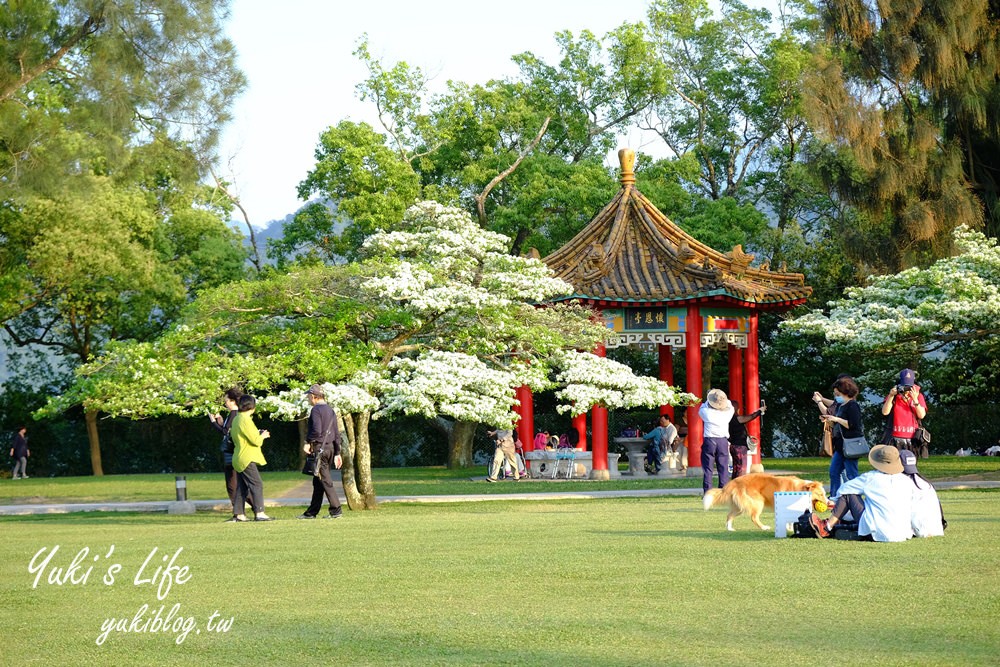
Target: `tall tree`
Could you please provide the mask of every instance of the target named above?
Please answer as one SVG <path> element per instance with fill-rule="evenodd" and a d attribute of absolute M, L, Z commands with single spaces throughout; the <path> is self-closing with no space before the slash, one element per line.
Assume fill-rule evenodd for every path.
<path fill-rule="evenodd" d="M 228 9 L 225 0 L 17 0 L 0 5 L 0 268 L 0 321 L 15 344 L 46 346 L 58 351 L 71 366 L 91 360 L 110 339 L 152 337 L 161 332 L 190 292 L 240 276 L 245 254 L 219 214 L 225 209 L 215 205 L 196 185 L 233 98 L 246 83 L 236 66 L 232 45 L 222 36 L 221 23 Z M 95 412 L 86 412 L 93 471 L 102 474 Z"/>
<path fill-rule="evenodd" d="M 164 212 L 154 194 L 136 185 L 124 185 L 102 176 L 81 176 L 63 195 L 48 197 L 32 196 L 6 212 L 4 251 L 24 258 L 26 269 L 20 291 L 8 295 L 9 312 L 18 311 L 1 325 L 16 345 L 50 348 L 72 368 L 93 360 L 109 341 L 127 339 L 148 340 L 164 332 L 192 291 L 242 277 L 245 257 L 240 238 L 224 224 L 222 213 L 193 203 Z M 85 413 L 93 472 L 103 474 L 96 410 Z"/>
<path fill-rule="evenodd" d="M 482 227 L 509 235 L 514 254 L 534 245 L 548 250 L 571 237 L 614 193 L 602 162 L 617 133 L 622 132 L 664 89 L 663 73 L 642 26 L 625 24 L 601 40 L 586 30 L 577 37 L 567 31 L 555 35 L 563 57 L 553 66 L 529 52 L 513 56 L 522 71 L 516 78 L 475 85 L 449 81 L 446 91 L 432 96 L 425 73 L 403 61 L 388 68 L 372 56 L 364 38 L 355 53 L 368 69 L 369 77 L 358 86 L 359 97 L 375 105 L 381 126 L 378 130 L 344 121 L 324 132 L 317 150 L 317 164 L 300 186 L 300 196 L 324 195 L 338 204 L 337 215 L 314 206 L 303 212 L 289 229 L 299 253 L 321 257 L 353 257 L 361 243 L 373 229 L 388 228 L 399 221 L 403 208 L 419 195 L 474 210 Z M 290 245 L 274 247 L 280 257 L 288 258 L 294 249 Z"/>
<path fill-rule="evenodd" d="M 997 199 L 1000 162 L 1000 10 L 995 1 L 950 2 L 946 0 L 920 0 L 902 3 L 873 2 L 868 0 L 826 0 L 820 4 L 827 40 L 817 52 L 819 66 L 807 82 L 808 109 L 815 125 L 830 142 L 823 164 L 825 175 L 838 193 L 866 215 L 849 238 L 849 249 L 879 270 L 892 272 L 947 254 L 953 228 L 963 224 L 978 228 L 985 220 L 989 234 L 1000 234 L 1000 210 Z"/>
<path fill-rule="evenodd" d="M 21 189 L 34 182 L 56 185 L 64 172 L 97 161 L 104 166 L 127 154 L 123 148 L 139 138 L 161 133 L 192 145 L 200 155 L 208 155 L 228 114 L 229 103 L 246 83 L 236 66 L 234 48 L 222 35 L 221 22 L 227 13 L 226 0 L 17 0 L 0 5 L 0 170 L 0 199 L 12 188 Z"/>
<path fill-rule="evenodd" d="M 73 388 L 52 409 L 69 402 L 133 417 L 168 412 L 195 413 L 216 402 L 220 389 L 231 382 L 277 395 L 267 405 L 291 419 L 302 415 L 301 400 L 294 400 L 311 381 L 354 385 L 337 399 L 345 409 L 353 459 L 344 480 L 351 508 L 372 508 L 376 505 L 367 426 L 370 418 L 402 411 L 447 421 L 451 465 L 468 464 L 474 423 L 485 420 L 497 425 L 510 425 L 515 386 L 526 384 L 541 390 L 559 382 L 577 411 L 599 401 L 613 407 L 634 404 L 655 405 L 693 400 L 654 378 L 640 378 L 593 355 L 565 352 L 592 348 L 607 332 L 586 308 L 566 303 L 539 309 L 534 303 L 569 292 L 571 286 L 555 278 L 541 261 L 508 255 L 509 238 L 480 229 L 467 212 L 423 201 L 408 210 L 399 230 L 374 234 L 365 247 L 364 261 L 352 264 L 314 267 L 208 292 L 191 305 L 183 324 L 153 344 L 118 344 L 82 370 Z M 549 377 L 564 367 L 571 373 L 567 380 Z"/>

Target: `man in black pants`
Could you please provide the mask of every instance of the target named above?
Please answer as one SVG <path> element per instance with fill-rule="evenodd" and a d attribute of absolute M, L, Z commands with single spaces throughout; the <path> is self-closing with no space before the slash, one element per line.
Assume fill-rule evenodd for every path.
<path fill-rule="evenodd" d="M 342 463 L 340 450 L 340 436 L 335 413 L 325 400 L 325 394 L 321 385 L 313 384 L 306 393 L 307 397 L 312 407 L 308 420 L 308 427 L 306 439 L 308 451 L 317 454 L 316 473 L 313 477 L 313 492 L 311 502 L 307 510 L 298 518 L 305 519 L 315 519 L 322 508 L 324 494 L 328 500 L 330 507 L 328 518 L 336 519 L 343 516 L 339 496 L 334 487 L 331 475 L 331 465 L 340 470 Z"/>

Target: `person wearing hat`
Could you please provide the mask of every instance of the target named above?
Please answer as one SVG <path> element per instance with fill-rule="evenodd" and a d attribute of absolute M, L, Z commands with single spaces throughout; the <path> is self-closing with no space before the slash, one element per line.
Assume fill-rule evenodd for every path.
<path fill-rule="evenodd" d="M 712 465 L 714 461 L 718 475 L 720 488 L 730 481 L 729 426 L 735 411 L 725 392 L 719 389 L 712 389 L 708 392 L 706 402 L 699 407 L 698 413 L 704 424 L 703 439 L 701 454 L 701 462 L 703 470 L 703 493 L 707 493 L 712 484 Z"/>
<path fill-rule="evenodd" d="M 921 443 L 913 443 L 914 432 L 920 425 L 920 421 L 925 418 L 927 411 L 926 401 L 920 390 L 920 386 L 915 384 L 915 372 L 910 369 L 903 369 L 900 373 L 896 385 L 891 388 L 883 403 L 882 415 L 887 418 L 887 431 L 891 429 L 890 438 L 884 441 L 894 443 L 898 448 L 918 452 Z"/>
<path fill-rule="evenodd" d="M 947 523 L 943 515 L 943 510 L 933 485 L 919 474 L 917 467 L 917 456 L 910 450 L 900 450 L 900 458 L 903 468 L 903 474 L 913 482 L 911 505 L 911 527 L 916 537 L 922 537 L 943 536 Z"/>
<path fill-rule="evenodd" d="M 861 539 L 880 542 L 902 542 L 914 536 L 911 526 L 912 483 L 904 473 L 899 450 L 891 445 L 877 445 L 869 451 L 868 460 L 875 469 L 846 482 L 840 486 L 840 494 L 836 501 L 830 518 L 824 521 L 815 514 L 810 515 L 810 521 L 819 537 L 828 537 L 849 510 L 858 524 L 858 534 Z"/>
<path fill-rule="evenodd" d="M 329 502 L 329 513 L 326 518 L 335 519 L 342 517 L 342 508 L 338 493 L 334 487 L 330 467 L 341 468 L 342 462 L 338 421 L 335 413 L 325 400 L 325 391 L 320 384 L 312 384 L 305 394 L 311 406 L 308 422 L 305 451 L 316 455 L 316 471 L 312 479 L 313 492 L 310 505 L 298 519 L 316 519 L 322 509 L 324 494 Z"/>

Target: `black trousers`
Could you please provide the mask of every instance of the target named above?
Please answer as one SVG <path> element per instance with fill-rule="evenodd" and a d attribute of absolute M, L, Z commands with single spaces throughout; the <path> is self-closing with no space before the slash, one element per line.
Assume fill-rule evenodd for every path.
<path fill-rule="evenodd" d="M 244 471 L 238 473 L 238 483 L 234 498 L 233 513 L 237 515 L 242 513 L 245 502 L 249 499 L 252 508 L 255 515 L 264 512 L 263 485 L 259 472 L 255 463 L 250 463 Z"/>
<path fill-rule="evenodd" d="M 322 508 L 324 495 L 329 503 L 330 515 L 340 515 L 342 511 L 339 495 L 335 489 L 331 473 L 331 468 L 334 463 L 334 455 L 332 451 L 324 451 L 317 462 L 319 475 L 313 475 L 313 492 L 310 505 L 305 512 L 306 515 L 317 516 Z"/>

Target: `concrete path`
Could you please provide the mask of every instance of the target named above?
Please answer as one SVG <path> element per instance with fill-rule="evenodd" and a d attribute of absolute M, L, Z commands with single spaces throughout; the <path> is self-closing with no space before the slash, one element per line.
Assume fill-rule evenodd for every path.
<path fill-rule="evenodd" d="M 558 491 L 451 495 L 441 495 L 379 496 L 378 503 L 441 503 L 522 500 L 596 499 L 628 497 L 701 496 L 701 487 L 693 488 L 669 489 Z M 0 507 L 0 516 L 43 514 L 55 514 L 98 511 L 103 512 L 119 511 L 128 512 L 168 512 L 175 501 L 149 501 L 143 502 L 69 503 L 45 503 L 6 505 Z M 1000 481 L 941 481 L 934 484 L 937 490 L 950 490 L 1000 488 Z M 264 499 L 266 507 L 307 507 L 310 501 L 310 497 L 290 496 Z M 228 512 L 230 507 L 229 499 L 191 501 L 198 510 Z M 341 486 L 339 490 L 342 502 L 347 502 Z M 297 487 L 289 493 L 301 493 L 302 487 Z M 513 484 L 513 482 L 500 482 L 504 484 Z"/>

